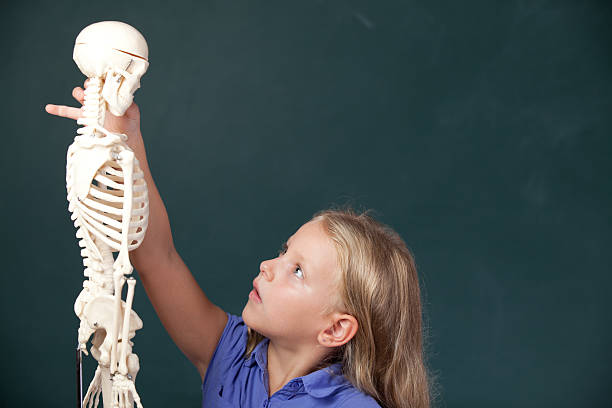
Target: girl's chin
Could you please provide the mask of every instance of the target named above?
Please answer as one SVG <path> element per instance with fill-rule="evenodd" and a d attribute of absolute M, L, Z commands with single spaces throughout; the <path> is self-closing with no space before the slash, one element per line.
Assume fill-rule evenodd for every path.
<path fill-rule="evenodd" d="M 254 323 L 255 323 L 252 314 L 253 312 L 250 310 L 253 306 L 249 304 L 252 302 L 247 302 L 247 303 L 244 307 L 242 312 L 242 316 L 241 316 L 244 322 L 247 326 L 252 328 Z"/>

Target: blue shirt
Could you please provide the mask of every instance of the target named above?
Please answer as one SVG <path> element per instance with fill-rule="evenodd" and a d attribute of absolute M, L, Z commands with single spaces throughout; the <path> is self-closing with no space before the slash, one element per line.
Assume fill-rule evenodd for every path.
<path fill-rule="evenodd" d="M 294 378 L 271 396 L 268 396 L 267 377 L 267 357 L 268 339 L 261 341 L 247 359 L 244 358 L 247 339 L 247 327 L 240 317 L 228 314 L 229 318 L 209 365 L 202 385 L 203 401 L 203 408 L 222 407 L 258 408 L 279 407 L 297 408 L 312 407 L 342 407 L 361 408 L 380 407 L 373 398 L 359 391 L 340 373 L 341 365 L 335 364 L 301 377 Z"/>

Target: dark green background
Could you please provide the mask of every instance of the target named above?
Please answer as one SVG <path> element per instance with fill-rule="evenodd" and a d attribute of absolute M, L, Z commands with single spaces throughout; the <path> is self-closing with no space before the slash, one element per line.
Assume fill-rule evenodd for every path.
<path fill-rule="evenodd" d="M 151 65 L 136 96 L 152 170 L 169 212 L 177 248 L 208 295 L 227 311 L 240 314 L 260 261 L 275 254 L 280 244 L 318 209 L 349 202 L 360 208 L 374 208 L 379 219 L 395 228 L 413 249 L 421 278 L 428 338 L 428 365 L 437 378 L 439 407 L 611 407 L 611 237 L 612 23 L 610 2 L 588 1 L 247 1 L 3 2 L 1 8 L 2 80 L 2 257 L 2 364 L 0 406 L 74 407 L 73 353 L 78 322 L 72 308 L 83 278 L 79 251 L 65 200 L 65 153 L 76 131 L 76 123 L 45 114 L 45 103 L 74 104 L 69 92 L 85 79 L 72 60 L 73 41 L 84 26 L 100 20 L 122 20 L 138 28 L 148 40 Z M 140 284 L 136 288 L 135 308 L 145 322 L 134 341 L 142 363 L 137 385 L 145 407 L 201 406 L 200 377 L 163 330 Z M 95 368 L 88 358 L 86 386 Z"/>

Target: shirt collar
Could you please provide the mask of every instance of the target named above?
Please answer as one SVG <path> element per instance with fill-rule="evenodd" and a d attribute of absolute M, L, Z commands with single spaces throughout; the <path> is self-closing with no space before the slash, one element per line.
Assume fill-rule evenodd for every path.
<path fill-rule="evenodd" d="M 267 370 L 267 351 L 268 347 L 269 339 L 265 338 L 258 343 L 249 357 L 249 358 L 244 361 L 244 364 L 248 366 L 253 366 L 254 364 L 258 364 L 259 368 L 264 371 Z"/>
<path fill-rule="evenodd" d="M 328 396 L 340 388 L 345 386 L 348 384 L 348 380 L 342 375 L 342 367 L 341 363 L 336 363 L 316 371 L 305 376 L 301 377 L 306 391 L 312 396 L 318 398 L 323 398 Z"/>

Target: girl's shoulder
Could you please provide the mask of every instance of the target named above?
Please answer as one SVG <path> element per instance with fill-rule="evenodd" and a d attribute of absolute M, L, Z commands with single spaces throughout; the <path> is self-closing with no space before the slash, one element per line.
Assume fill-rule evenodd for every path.
<path fill-rule="evenodd" d="M 211 364 L 214 363 L 228 362 L 228 360 L 237 361 L 243 357 L 245 350 L 248 336 L 247 327 L 240 316 L 227 313 L 228 317 L 228 320 L 223 332 L 211 359 Z"/>

